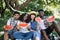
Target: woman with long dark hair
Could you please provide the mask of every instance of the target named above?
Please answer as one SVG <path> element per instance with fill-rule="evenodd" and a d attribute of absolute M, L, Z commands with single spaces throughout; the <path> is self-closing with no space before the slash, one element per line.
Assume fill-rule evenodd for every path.
<path fill-rule="evenodd" d="M 35 13 L 31 13 L 30 16 L 30 22 L 31 28 L 34 32 L 34 40 L 40 40 L 40 29 L 39 31 L 38 27 L 39 29 L 37 21 L 35 20 L 36 14 Z"/>
<path fill-rule="evenodd" d="M 15 33 L 14 33 L 13 37 L 14 35 L 14 38 L 19 39 L 28 40 L 32 38 L 33 37 L 33 33 L 34 32 L 30 31 L 30 24 L 28 20 L 28 15 L 29 14 L 25 13 L 21 15 L 19 19 L 20 21 L 20 23 L 18 23 L 17 29 L 19 29 L 19 31 Z"/>

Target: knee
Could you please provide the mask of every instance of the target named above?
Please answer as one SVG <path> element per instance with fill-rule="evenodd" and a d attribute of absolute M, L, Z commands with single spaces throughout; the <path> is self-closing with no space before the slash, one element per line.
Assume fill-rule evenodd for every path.
<path fill-rule="evenodd" d="M 36 40 L 40 40 L 40 38 L 38 37 L 36 37 Z"/>

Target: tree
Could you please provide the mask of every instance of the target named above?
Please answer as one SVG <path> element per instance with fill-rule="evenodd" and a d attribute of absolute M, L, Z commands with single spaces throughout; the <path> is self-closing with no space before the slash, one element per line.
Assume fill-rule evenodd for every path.
<path fill-rule="evenodd" d="M 53 9 L 50 9 L 55 7 L 56 8 L 57 7 L 59 10 L 60 8 L 60 7 L 58 7 L 57 6 L 59 6 L 60 3 L 60 0 L 24 0 L 26 1 L 18 0 L 1 0 L 0 2 L 1 6 L 0 4 L 0 10 L 2 11 L 0 11 L 3 16 L 4 13 L 6 8 L 7 8 L 11 11 L 10 12 L 18 11 L 16 12 L 23 11 L 28 12 L 32 10 L 38 11 L 39 9 L 50 10 L 51 11 Z M 20 4 L 19 5 L 20 2 L 18 1 L 22 1 L 24 3 Z M 5 7 L 4 9 L 3 4 L 4 2 L 6 6 Z"/>
<path fill-rule="evenodd" d="M 26 0 L 26 2 L 22 3 L 24 4 L 19 5 L 18 0 L 8 0 L 10 1 L 6 0 L 5 1 L 5 2 L 8 8 L 9 8 L 13 11 L 21 10 L 24 6 L 28 5 L 31 1 L 32 0 Z M 15 7 L 14 5 L 15 3 Z"/>

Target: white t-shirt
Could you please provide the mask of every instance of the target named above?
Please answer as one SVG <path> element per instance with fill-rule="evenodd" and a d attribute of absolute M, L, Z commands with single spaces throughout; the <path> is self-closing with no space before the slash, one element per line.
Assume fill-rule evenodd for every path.
<path fill-rule="evenodd" d="M 24 33 L 31 32 L 26 28 L 29 26 L 23 26 L 25 23 L 21 22 L 17 22 L 19 23 L 17 24 L 21 26 L 19 26 L 20 28 L 20 32 Z M 30 26 L 30 23 L 28 23 L 26 24 Z M 22 25 L 19 24 L 24 24 Z"/>
<path fill-rule="evenodd" d="M 42 20 L 39 24 L 41 30 L 47 29 L 46 28 L 44 24 L 44 21 Z"/>

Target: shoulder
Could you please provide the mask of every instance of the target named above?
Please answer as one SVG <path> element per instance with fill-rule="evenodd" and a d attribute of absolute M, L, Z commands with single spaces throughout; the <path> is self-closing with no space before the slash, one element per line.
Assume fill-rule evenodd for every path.
<path fill-rule="evenodd" d="M 19 19 L 18 22 L 21 22 Z"/>
<path fill-rule="evenodd" d="M 7 20 L 14 20 L 14 18 L 12 17 Z"/>
<path fill-rule="evenodd" d="M 33 23 L 37 24 L 39 22 L 36 21 L 34 21 L 29 23 L 31 23 L 35 24 Z"/>
<path fill-rule="evenodd" d="M 16 24 L 20 24 L 22 22 L 18 20 L 18 23 Z"/>

